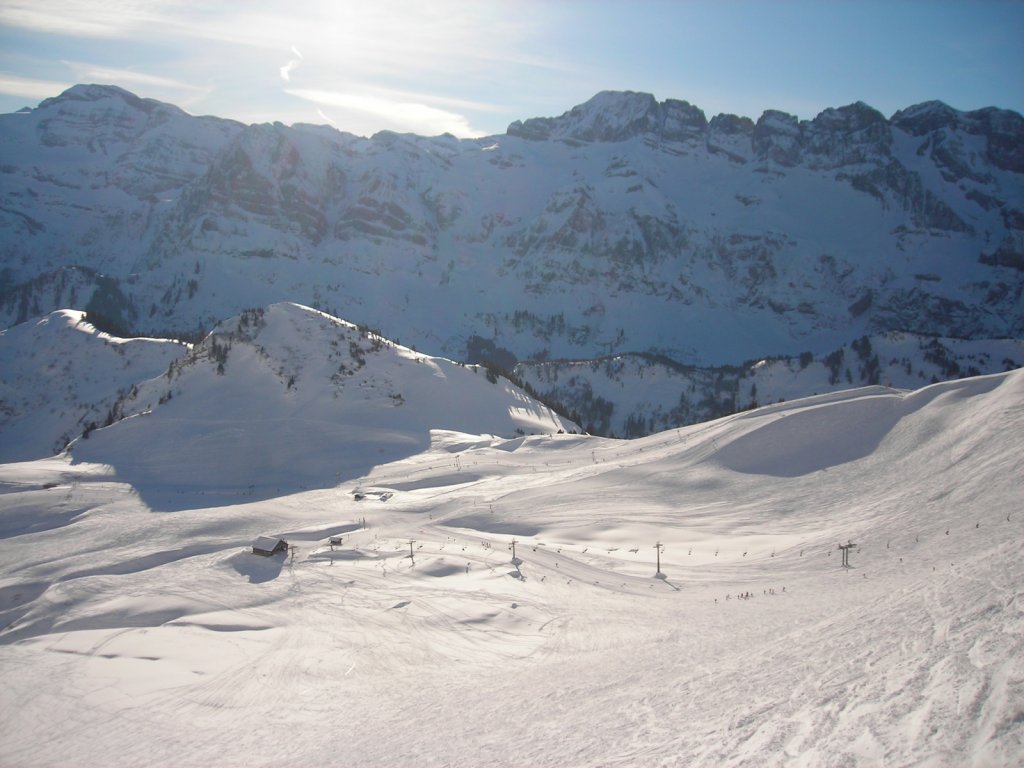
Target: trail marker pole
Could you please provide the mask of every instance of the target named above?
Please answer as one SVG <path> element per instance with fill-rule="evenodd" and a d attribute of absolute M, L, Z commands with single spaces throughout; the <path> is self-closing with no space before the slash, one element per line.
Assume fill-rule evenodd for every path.
<path fill-rule="evenodd" d="M 414 562 L 414 555 L 413 546 L 415 542 L 415 540 L 409 540 L 410 552 L 409 557 L 412 562 Z"/>
<path fill-rule="evenodd" d="M 659 540 L 654 547 L 656 550 L 656 572 L 655 577 L 663 577 L 660 567 L 660 554 L 664 546 Z"/>

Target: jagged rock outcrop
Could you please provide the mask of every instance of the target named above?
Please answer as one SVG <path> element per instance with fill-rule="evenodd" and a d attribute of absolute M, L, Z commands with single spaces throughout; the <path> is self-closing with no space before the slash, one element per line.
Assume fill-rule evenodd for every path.
<path fill-rule="evenodd" d="M 670 99 L 660 103 L 650 94 L 630 92 L 601 92 L 584 104 L 576 107 L 558 118 L 533 118 L 512 123 L 507 130 L 508 135 L 536 141 L 555 140 L 574 142 L 621 142 L 642 134 L 658 140 L 672 142 L 703 141 L 707 135 L 708 123 L 703 111 L 685 101 Z"/>

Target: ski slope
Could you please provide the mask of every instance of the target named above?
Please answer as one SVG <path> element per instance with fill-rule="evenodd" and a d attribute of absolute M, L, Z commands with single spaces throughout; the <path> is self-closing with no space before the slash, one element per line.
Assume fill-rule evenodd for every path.
<path fill-rule="evenodd" d="M 152 489 L 127 483 L 112 464 L 65 457 L 0 466 L 0 759 L 4 766 L 251 766 L 255 765 L 422 766 L 1015 766 L 1024 762 L 1024 531 L 1022 519 L 1024 372 L 1011 372 L 905 391 L 874 387 L 793 401 L 629 442 L 573 435 L 502 438 L 435 429 L 426 448 L 326 486 L 263 499 L 180 484 L 180 503 L 156 505 Z M 248 546 L 259 535 L 281 536 L 295 548 L 269 559 L 251 554 Z M 194 442 L 195 461 L 232 469 L 231 458 Z M 303 447 L 315 462 L 331 447 L 309 432 Z M 850 568 L 841 568 L 837 545 L 850 542 Z"/>

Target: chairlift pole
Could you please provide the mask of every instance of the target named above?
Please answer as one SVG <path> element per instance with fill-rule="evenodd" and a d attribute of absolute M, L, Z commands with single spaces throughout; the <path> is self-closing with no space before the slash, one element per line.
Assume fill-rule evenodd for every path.
<path fill-rule="evenodd" d="M 518 570 L 519 566 L 523 561 L 516 556 L 515 546 L 518 542 L 514 537 L 508 546 L 511 550 L 512 554 L 511 562 Z"/>
<path fill-rule="evenodd" d="M 856 546 L 856 544 L 850 541 L 845 545 L 840 545 L 838 547 L 842 554 L 842 558 L 841 567 L 850 567 L 849 558 L 849 550 Z"/>
<path fill-rule="evenodd" d="M 660 563 L 660 554 L 664 545 L 659 541 L 653 546 L 656 550 L 656 575 L 661 574 Z"/>

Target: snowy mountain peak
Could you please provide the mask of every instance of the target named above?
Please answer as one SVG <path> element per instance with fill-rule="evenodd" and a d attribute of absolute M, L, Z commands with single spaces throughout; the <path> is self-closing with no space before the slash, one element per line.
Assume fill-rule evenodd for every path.
<path fill-rule="evenodd" d="M 817 132 L 849 135 L 859 135 L 866 132 L 872 133 L 874 138 L 880 138 L 888 135 L 886 118 L 877 110 L 860 101 L 852 104 L 836 108 L 830 108 L 823 111 L 811 121 L 808 127 L 810 131 Z"/>
<path fill-rule="evenodd" d="M 777 110 L 766 110 L 756 122 L 751 138 L 753 151 L 760 157 L 773 160 L 781 165 L 791 167 L 796 165 L 800 159 L 801 131 L 800 122 L 796 116 Z"/>
<path fill-rule="evenodd" d="M 51 98 L 44 99 L 39 105 L 41 109 L 45 109 L 54 104 L 58 104 L 64 101 L 98 101 L 105 98 L 119 98 L 127 103 L 139 105 L 146 103 L 161 103 L 151 99 L 144 99 L 116 85 L 104 85 L 96 83 L 79 83 Z"/>
<path fill-rule="evenodd" d="M 1024 118 L 1012 111 L 990 108 L 964 113 L 936 100 L 897 112 L 890 120 L 863 101 L 824 110 L 810 121 L 776 110 L 766 110 L 756 122 L 733 115 L 719 115 L 709 123 L 702 110 L 685 101 L 670 99 L 659 103 L 651 93 L 603 91 L 558 117 L 539 117 L 511 123 L 506 134 L 533 141 L 553 140 L 574 143 L 615 143 L 645 135 L 658 142 L 705 142 L 711 151 L 720 148 L 715 135 L 746 134 L 757 157 L 791 168 L 804 163 L 816 168 L 833 168 L 888 157 L 895 127 L 916 137 L 952 129 L 988 138 L 990 160 L 1000 168 L 1020 172 L 1024 166 Z M 742 149 L 732 157 L 742 162 L 746 154 Z"/>
<path fill-rule="evenodd" d="M 508 135 L 534 140 L 555 140 L 585 142 L 621 142 L 645 133 L 664 140 L 678 141 L 702 136 L 707 130 L 707 121 L 702 110 L 684 101 L 670 100 L 660 103 L 650 93 L 602 91 L 584 103 L 556 118 L 534 118 L 524 121 L 517 121 L 509 126 Z"/>
<path fill-rule="evenodd" d="M 709 130 L 714 133 L 719 133 L 725 135 L 744 135 L 748 137 L 752 135 L 755 125 L 753 121 L 747 117 L 743 117 L 732 114 L 723 113 L 713 117 L 709 123 Z"/>
<path fill-rule="evenodd" d="M 989 162 L 998 168 L 1018 173 L 1024 173 L 1024 117 L 1013 111 L 991 107 L 968 112 L 959 111 L 939 101 L 930 101 L 896 112 L 890 121 L 892 126 L 916 137 L 931 138 L 933 145 L 941 144 L 955 134 L 983 137 L 985 141 L 984 155 Z"/>
<path fill-rule="evenodd" d="M 156 108 L 165 108 L 183 114 L 185 113 L 176 106 L 153 99 L 140 97 L 118 86 L 98 84 L 76 84 L 55 97 L 47 99 L 40 103 L 40 108 L 44 109 L 70 102 L 96 102 L 104 100 L 118 100 L 133 108 L 145 111 L 151 111 Z"/>
<path fill-rule="evenodd" d="M 1003 133 L 1015 134 L 1019 137 L 1024 127 L 1024 117 L 1011 110 L 989 107 L 971 111 L 960 111 L 940 101 L 934 100 L 909 107 L 894 114 L 890 121 L 892 125 L 914 136 L 918 136 L 943 130 L 960 130 L 972 134 L 987 135 Z"/>
<path fill-rule="evenodd" d="M 913 135 L 918 136 L 943 128 L 954 127 L 959 123 L 959 118 L 963 113 L 938 100 L 930 100 L 896 112 L 891 119 L 893 125 Z"/>
<path fill-rule="evenodd" d="M 755 126 L 751 143 L 758 156 L 789 168 L 804 164 L 812 168 L 829 169 L 872 162 L 888 162 L 892 138 L 889 123 L 881 113 L 861 101 L 846 106 L 824 110 L 811 121 L 800 121 L 796 116 L 775 110 L 765 111 Z"/>

